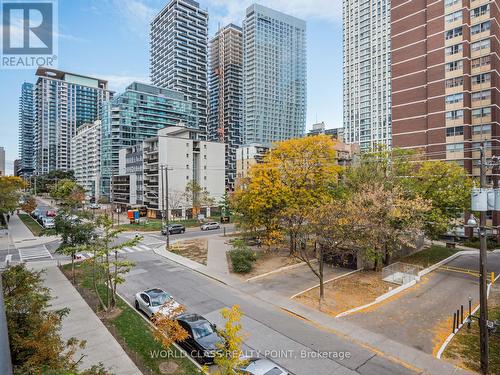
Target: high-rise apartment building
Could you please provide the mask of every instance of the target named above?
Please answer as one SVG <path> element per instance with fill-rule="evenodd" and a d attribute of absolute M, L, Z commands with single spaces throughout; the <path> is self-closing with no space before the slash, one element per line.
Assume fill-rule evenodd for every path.
<path fill-rule="evenodd" d="M 96 202 L 99 198 L 100 168 L 101 131 L 101 121 L 98 120 L 93 123 L 84 124 L 78 128 L 76 133 L 71 140 L 71 164 L 76 181 L 85 189 L 86 195 Z"/>
<path fill-rule="evenodd" d="M 34 88 L 32 83 L 24 82 L 21 87 L 21 94 L 19 100 L 19 149 L 20 163 L 18 172 L 24 179 L 29 177 L 33 174 L 35 163 L 35 149 L 34 138 L 35 140 L 34 105 L 33 95 Z"/>
<path fill-rule="evenodd" d="M 190 128 L 199 129 L 197 111 L 184 93 L 143 83 L 133 82 L 120 94 L 115 96 L 112 101 L 105 102 L 103 106 L 101 153 L 101 194 L 109 197 L 111 175 L 119 173 L 119 152 L 120 148 L 132 146 L 147 138 L 154 137 L 160 129 L 181 124 Z"/>
<path fill-rule="evenodd" d="M 226 144 L 225 162 L 226 166 L 226 189 L 233 190 L 236 177 L 236 150 L 242 143 L 243 109 L 243 33 L 241 28 L 232 23 L 218 31 L 210 43 L 209 94 L 208 139 L 212 141 L 219 141 Z"/>
<path fill-rule="evenodd" d="M 275 141 L 283 140 L 303 136 L 305 130 L 306 114 L 306 25 L 305 21 L 265 7 L 255 4 L 247 8 L 245 19 L 243 23 L 244 35 L 244 143 L 259 143 L 268 145 Z"/>
<path fill-rule="evenodd" d="M 481 0 L 447 0 L 435 2 L 409 2 L 401 0 L 392 0 L 392 38 L 393 144 L 398 147 L 420 149 L 430 158 L 453 161 L 464 166 L 469 173 L 475 176 L 479 176 L 479 149 L 480 141 L 484 142 L 487 157 L 498 155 L 499 113 L 497 102 L 500 83 L 498 69 L 499 32 L 498 23 L 500 15 L 497 1 Z"/>
<path fill-rule="evenodd" d="M 207 120 L 207 57 L 208 35 L 208 15 L 207 11 L 200 9 L 198 2 L 191 0 L 171 0 L 160 12 L 151 23 L 150 42 L 150 74 L 153 85 L 178 91 L 184 93 L 189 101 L 193 103 L 199 119 L 199 125 L 202 135 L 206 132 Z"/>
<path fill-rule="evenodd" d="M 86 123 L 91 123 L 101 118 L 102 106 L 103 102 L 110 99 L 111 95 L 107 88 L 107 81 L 99 79 L 47 68 L 38 68 L 36 74 L 38 78 L 35 91 L 35 165 L 36 173 L 41 174 L 56 170 L 62 170 L 66 171 L 71 169 L 70 143 L 78 128 Z"/>
<path fill-rule="evenodd" d="M 376 1 L 370 0 L 343 0 L 343 117 L 345 132 L 344 138 L 347 143 L 358 143 L 363 151 L 369 150 L 378 145 L 391 146 L 391 33 L 390 14 L 391 0 Z"/>
<path fill-rule="evenodd" d="M 6 168 L 5 155 L 5 151 L 4 147 L 0 147 L 0 176 L 5 176 L 6 174 Z"/>

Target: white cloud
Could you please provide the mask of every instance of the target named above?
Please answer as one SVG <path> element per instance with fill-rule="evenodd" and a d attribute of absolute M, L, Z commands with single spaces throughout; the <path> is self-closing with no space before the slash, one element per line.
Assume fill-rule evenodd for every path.
<path fill-rule="evenodd" d="M 135 31 L 141 33 L 148 34 L 149 26 L 150 23 L 156 13 L 156 9 L 148 5 L 142 0 L 113 0 L 114 7 L 121 15 L 127 21 L 127 25 Z"/>
<path fill-rule="evenodd" d="M 97 77 L 101 79 L 107 80 L 108 82 L 109 89 L 118 93 L 123 91 L 128 85 L 135 81 L 145 83 L 149 83 L 149 78 L 144 76 L 120 75 L 116 75 L 112 74 L 110 75 L 95 73 L 97 74 L 90 74 L 91 77 Z"/>
<path fill-rule="evenodd" d="M 342 0 L 262 0 L 256 2 L 258 3 L 268 7 L 303 19 L 312 18 L 316 18 L 334 22 L 340 22 L 342 18 Z M 207 4 L 222 8 L 226 11 L 222 16 L 220 21 L 224 24 L 231 22 L 239 22 L 244 18 L 245 10 L 249 6 L 257 1 L 253 0 L 242 0 L 238 1 L 232 0 L 207 0 Z"/>

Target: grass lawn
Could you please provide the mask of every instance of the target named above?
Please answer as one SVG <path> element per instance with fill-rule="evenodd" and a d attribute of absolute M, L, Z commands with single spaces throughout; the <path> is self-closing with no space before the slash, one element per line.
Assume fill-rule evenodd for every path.
<path fill-rule="evenodd" d="M 480 356 L 479 333 L 479 328 L 476 320 L 474 320 L 469 331 L 467 327 L 462 328 L 459 332 L 453 339 L 444 352 L 444 358 L 456 364 L 471 370 L 479 372 L 480 368 Z M 490 334 L 489 339 L 489 369 L 491 374 L 500 374 L 500 334 Z M 488 320 L 500 320 L 500 284 L 493 288 L 489 301 Z M 479 310 L 475 315 L 479 316 Z"/>
<path fill-rule="evenodd" d="M 168 372 L 175 375 L 181 375 L 201 374 L 201 372 L 189 359 L 184 357 L 174 346 L 170 351 L 166 351 L 160 343 L 155 340 L 152 331 L 153 328 L 142 318 L 136 310 L 132 308 L 119 297 L 117 303 L 120 313 L 106 316 L 98 312 L 98 315 L 141 371 L 145 374 L 156 374 L 161 375 L 160 365 L 164 365 L 168 362 L 173 362 L 177 367 L 176 372 Z M 80 263 L 76 265 L 77 271 L 77 285 L 85 291 L 82 295 L 93 309 L 96 310 L 96 296 L 91 286 L 92 284 L 90 273 L 85 271 L 86 266 Z M 71 265 L 62 266 L 66 276 L 71 280 Z M 105 297 L 106 290 L 103 285 L 99 290 L 101 296 Z"/>
<path fill-rule="evenodd" d="M 409 256 L 404 258 L 401 260 L 403 263 L 407 263 L 419 265 L 425 267 L 427 267 L 445 259 L 452 255 L 461 250 L 456 248 L 447 248 L 443 246 L 433 245 Z"/>
<path fill-rule="evenodd" d="M 33 235 L 37 236 L 41 236 L 43 231 L 43 227 L 29 215 L 27 214 L 20 213 L 18 216 L 33 234 Z"/>
<path fill-rule="evenodd" d="M 162 227 L 162 221 L 155 219 L 149 219 L 146 224 L 121 224 L 120 227 L 128 231 L 145 231 L 143 232 L 152 231 L 160 231 Z M 170 221 L 170 224 L 181 224 L 187 227 L 197 227 L 201 225 L 197 219 L 188 219 L 190 220 L 174 221 Z M 218 218 L 210 218 L 210 220 L 219 221 Z"/>

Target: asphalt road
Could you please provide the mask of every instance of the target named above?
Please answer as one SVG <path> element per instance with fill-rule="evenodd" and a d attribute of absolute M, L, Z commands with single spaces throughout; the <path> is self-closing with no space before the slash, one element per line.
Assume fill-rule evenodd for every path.
<path fill-rule="evenodd" d="M 150 252 L 127 254 L 128 259 L 134 261 L 136 266 L 126 277 L 126 282 L 119 287 L 119 292 L 132 304 L 136 292 L 153 287 L 161 287 L 173 295 L 176 300 L 186 306 L 188 311 L 198 313 L 215 323 L 221 324 L 219 310 L 224 307 L 238 304 L 244 313 L 242 321 L 244 329 L 248 334 L 245 340 L 246 347 L 254 351 L 248 354 L 258 354 L 267 356 L 294 374 L 315 374 L 320 375 L 357 374 L 376 375 L 415 374 L 412 371 L 354 343 L 302 321 L 263 301 L 245 294 Z"/>

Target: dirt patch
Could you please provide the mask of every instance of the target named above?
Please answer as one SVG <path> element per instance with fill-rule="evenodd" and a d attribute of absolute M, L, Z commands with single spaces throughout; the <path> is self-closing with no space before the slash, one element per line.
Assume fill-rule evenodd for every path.
<path fill-rule="evenodd" d="M 171 245 L 170 251 L 176 254 L 184 257 L 204 265 L 207 265 L 208 239 L 194 239 L 192 240 L 186 240 L 177 242 Z"/>
<path fill-rule="evenodd" d="M 162 374 L 175 374 L 179 368 L 179 365 L 172 361 L 167 361 L 169 362 L 164 362 L 159 365 L 159 369 Z"/>
<path fill-rule="evenodd" d="M 102 311 L 98 313 L 97 314 L 100 319 L 104 321 L 107 320 L 113 320 L 119 316 L 122 312 L 123 311 L 119 308 L 117 307 L 110 311 Z"/>
<path fill-rule="evenodd" d="M 372 302 L 381 295 L 395 288 L 397 286 L 383 281 L 380 272 L 366 271 L 361 271 L 329 283 L 325 285 L 325 299 L 320 307 L 319 300 L 319 287 L 293 298 L 297 301 L 309 307 L 320 310 L 333 316 L 343 312 Z"/>
<path fill-rule="evenodd" d="M 232 273 L 231 260 L 228 253 L 228 262 L 231 274 L 244 280 L 260 275 L 276 270 L 280 268 L 300 263 L 302 262 L 296 258 L 290 257 L 288 249 L 272 250 L 271 252 L 267 252 L 263 248 L 253 247 L 250 248 L 257 253 L 257 261 L 254 262 L 252 270 L 248 273 L 244 274 Z"/>

